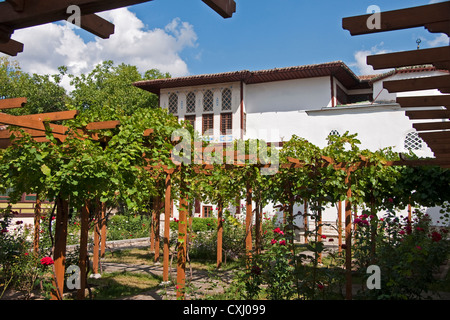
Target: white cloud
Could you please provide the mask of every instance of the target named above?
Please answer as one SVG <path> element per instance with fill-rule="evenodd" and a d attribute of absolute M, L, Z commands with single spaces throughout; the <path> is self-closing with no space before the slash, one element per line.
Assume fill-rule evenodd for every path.
<path fill-rule="evenodd" d="M 349 64 L 350 67 L 355 67 L 357 70 L 357 74 L 362 75 L 369 75 L 382 73 L 386 71 L 387 70 L 374 70 L 373 67 L 367 64 L 367 56 L 372 55 L 387 53 L 388 51 L 384 49 L 380 49 L 379 46 L 383 46 L 383 42 L 378 45 L 373 47 L 369 50 L 362 50 L 355 52 L 354 56 L 355 60 L 355 62 Z"/>
<path fill-rule="evenodd" d="M 164 29 L 158 28 L 149 30 L 139 18 L 126 8 L 122 8 L 98 14 L 115 25 L 115 33 L 107 39 L 96 38 L 92 41 L 85 41 L 69 26 L 58 24 L 48 24 L 22 30 L 17 30 L 13 35 L 13 39 L 24 43 L 24 51 L 16 57 L 24 71 L 41 74 L 56 73 L 59 66 L 64 65 L 69 68 L 69 72 L 77 75 L 91 71 L 94 66 L 104 60 L 112 60 L 117 64 L 121 62 L 137 66 L 141 72 L 152 68 L 156 68 L 163 72 L 168 72 L 173 76 L 181 76 L 189 74 L 188 67 L 185 61 L 181 58 L 180 54 L 185 48 L 197 46 L 197 36 L 192 25 L 177 18 L 173 19 Z"/>
<path fill-rule="evenodd" d="M 445 34 L 440 34 L 440 35 L 436 37 L 432 40 L 428 40 L 427 43 L 432 47 L 444 46 L 449 45 L 449 37 Z"/>

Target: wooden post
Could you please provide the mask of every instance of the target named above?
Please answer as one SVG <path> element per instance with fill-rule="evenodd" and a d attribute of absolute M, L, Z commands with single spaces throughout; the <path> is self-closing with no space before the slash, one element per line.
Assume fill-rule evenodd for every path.
<path fill-rule="evenodd" d="M 337 225 L 338 233 L 338 251 L 340 255 L 342 252 L 342 247 L 341 249 L 342 243 L 342 201 L 339 201 L 338 204 L 338 223 L 337 221 L 338 227 Z"/>
<path fill-rule="evenodd" d="M 41 208 L 41 202 L 39 197 L 39 193 L 36 196 L 36 201 L 34 211 L 34 237 L 33 242 L 34 254 L 37 256 L 39 252 L 40 229 L 40 225 L 41 213 L 42 213 Z"/>
<path fill-rule="evenodd" d="M 307 216 L 308 204 L 306 199 L 304 199 L 304 227 L 305 231 L 304 236 L 304 243 L 307 244 L 308 242 L 307 236 L 308 228 L 308 218 Z"/>
<path fill-rule="evenodd" d="M 255 206 L 255 250 L 256 254 L 260 254 L 261 252 L 261 231 L 262 225 L 261 220 L 260 201 L 259 197 L 256 201 Z"/>
<path fill-rule="evenodd" d="M 51 300 L 62 300 L 62 298 L 64 287 L 65 263 L 66 250 L 67 234 L 67 226 L 69 206 L 68 201 L 63 199 L 59 195 L 56 200 L 57 204 L 57 210 L 55 226 L 55 240 L 53 253 L 54 267 L 53 266 L 54 272 L 53 289 L 51 293 Z"/>
<path fill-rule="evenodd" d="M 351 250 L 352 240 L 352 229 L 351 222 L 352 212 L 351 203 L 348 199 L 345 202 L 345 230 L 346 258 L 345 256 L 346 262 L 346 299 L 351 301 L 352 297 L 352 254 Z M 347 193 L 347 199 L 351 198 L 351 189 L 349 185 Z M 347 179 L 347 186 L 348 185 L 348 176 Z"/>
<path fill-rule="evenodd" d="M 106 204 L 107 203 L 103 202 L 101 204 L 101 225 L 100 244 L 100 257 L 104 258 L 106 247 Z"/>
<path fill-rule="evenodd" d="M 249 183 L 247 183 L 246 200 L 246 222 L 245 241 L 247 256 L 250 260 L 251 259 L 252 253 L 252 235 L 251 231 L 252 227 L 252 220 L 253 216 L 252 207 L 252 189 Z"/>
<path fill-rule="evenodd" d="M 98 274 L 99 260 L 100 235 L 101 212 L 101 204 L 99 200 L 97 198 L 95 212 L 94 234 L 93 258 L 93 274 Z"/>
<path fill-rule="evenodd" d="M 317 219 L 318 223 L 318 241 L 321 242 L 322 242 L 322 237 L 323 233 L 322 226 L 322 213 L 321 202 L 319 202 L 318 205 L 319 206 L 318 211 L 318 215 Z M 321 264 L 322 262 L 322 253 L 320 252 L 318 256 L 318 263 Z"/>
<path fill-rule="evenodd" d="M 169 246 L 170 234 L 170 226 L 171 204 L 171 174 L 167 173 L 165 184 L 165 211 L 164 230 L 163 265 L 163 281 L 166 282 L 169 280 L 169 260 L 170 250 Z"/>
<path fill-rule="evenodd" d="M 289 204 L 288 211 L 290 230 L 290 234 L 289 238 L 291 249 L 291 251 L 294 252 L 294 232 L 295 234 L 294 225 L 294 217 L 293 213 L 294 205 L 294 196 L 291 189 L 291 184 L 289 184 L 288 192 L 289 196 Z"/>
<path fill-rule="evenodd" d="M 187 249 L 187 209 L 188 203 L 186 199 L 182 194 L 182 198 L 180 200 L 180 206 L 178 228 L 178 251 L 177 256 L 178 260 L 177 267 L 177 288 L 176 293 L 177 299 L 184 300 L 185 296 L 185 274 Z"/>
<path fill-rule="evenodd" d="M 219 199 L 218 206 L 218 215 L 217 236 L 217 268 L 220 268 L 222 264 L 223 258 L 222 260 L 223 250 L 223 220 L 223 202 Z"/>
<path fill-rule="evenodd" d="M 411 230 L 412 214 L 412 208 L 411 204 L 408 204 L 408 226 Z"/>
<path fill-rule="evenodd" d="M 87 248 L 88 242 L 89 220 L 89 202 L 86 201 L 85 205 L 81 208 L 81 225 L 80 240 L 79 257 L 80 279 L 80 288 L 77 292 L 77 299 L 81 300 L 85 298 L 86 281 L 87 267 L 87 256 L 88 252 Z"/>
<path fill-rule="evenodd" d="M 150 251 L 151 253 L 154 252 L 155 240 L 155 228 L 154 224 L 156 219 L 156 201 L 154 198 L 153 205 L 153 206 L 151 210 L 150 225 Z"/>
<path fill-rule="evenodd" d="M 155 200 L 154 217 L 152 220 L 153 227 L 154 249 L 154 261 L 155 263 L 159 262 L 160 256 L 160 225 L 161 203 L 161 199 L 159 195 L 158 195 Z"/>

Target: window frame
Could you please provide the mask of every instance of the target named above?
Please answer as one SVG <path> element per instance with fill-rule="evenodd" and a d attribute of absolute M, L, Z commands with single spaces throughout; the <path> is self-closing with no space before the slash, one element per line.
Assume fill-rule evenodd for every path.
<path fill-rule="evenodd" d="M 204 136 L 205 132 L 206 132 L 210 130 L 213 132 L 214 128 L 214 114 L 210 113 L 212 114 L 203 114 L 202 117 L 202 133 Z M 210 121 L 210 127 L 208 127 L 209 123 L 205 121 Z M 212 135 L 212 133 L 211 133 L 207 135 Z"/>
<path fill-rule="evenodd" d="M 227 112 L 225 113 L 221 113 L 220 116 L 220 134 L 222 135 L 226 135 L 231 134 L 232 130 L 233 130 L 233 126 L 232 121 L 233 123 L 233 116 L 231 112 Z M 229 129 L 228 127 L 224 129 L 224 121 L 228 121 L 227 124 L 229 124 Z M 229 119 L 225 119 L 223 118 L 228 117 L 229 115 Z"/>
<path fill-rule="evenodd" d="M 192 91 L 190 91 L 186 96 L 186 114 L 195 114 L 196 112 L 196 96 L 194 92 Z M 192 110 L 193 107 L 193 112 Z"/>
<path fill-rule="evenodd" d="M 232 101 L 232 91 L 230 88 L 226 88 L 222 90 L 222 105 L 221 110 L 224 111 L 232 111 L 232 106 L 233 108 Z M 228 106 L 226 109 L 225 106 Z M 228 95 L 229 92 L 229 97 Z"/>
<path fill-rule="evenodd" d="M 178 108 L 179 98 L 177 93 L 169 93 L 168 102 L 168 111 L 170 114 L 177 115 L 178 113 Z M 172 112 L 171 108 L 173 108 L 171 107 L 176 108 L 176 112 Z M 172 101 L 173 96 L 176 100 Z"/>
<path fill-rule="evenodd" d="M 202 208 L 202 218 L 210 218 L 212 217 L 213 207 L 210 205 L 204 205 Z"/>
<path fill-rule="evenodd" d="M 203 95 L 203 112 L 205 113 L 214 112 L 214 94 L 212 90 L 209 89 L 205 91 Z M 209 94 L 211 95 L 209 98 Z"/>

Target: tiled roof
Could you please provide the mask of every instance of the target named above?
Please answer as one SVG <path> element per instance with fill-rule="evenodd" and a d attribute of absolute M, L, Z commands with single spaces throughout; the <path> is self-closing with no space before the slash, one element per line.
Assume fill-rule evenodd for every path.
<path fill-rule="evenodd" d="M 417 65 L 419 66 L 414 66 L 398 68 L 376 76 L 369 80 L 372 84 L 373 83 L 384 79 L 395 74 L 402 74 L 418 72 L 440 71 L 449 73 L 448 72 L 447 70 L 440 70 L 435 67 L 432 65 Z"/>
<path fill-rule="evenodd" d="M 337 61 L 327 63 L 272 69 L 256 71 L 251 71 L 245 70 L 233 72 L 198 75 L 181 77 L 139 81 L 133 84 L 137 87 L 158 94 L 161 89 L 222 83 L 242 81 L 247 84 L 251 84 L 278 81 L 307 78 L 330 76 L 333 75 L 344 85 L 349 89 L 368 88 L 368 84 L 353 73 L 345 63 L 341 61 Z"/>

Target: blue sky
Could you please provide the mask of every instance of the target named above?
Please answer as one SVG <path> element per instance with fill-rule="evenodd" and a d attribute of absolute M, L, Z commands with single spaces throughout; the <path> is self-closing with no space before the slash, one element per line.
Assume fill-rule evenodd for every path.
<path fill-rule="evenodd" d="M 16 58 L 25 71 L 40 73 L 55 73 L 59 65 L 66 65 L 73 74 L 90 72 L 95 64 L 108 59 L 112 60 L 117 64 L 122 62 L 138 66 L 141 72 L 153 68 L 179 76 L 245 70 L 258 70 L 319 63 L 341 60 L 350 66 L 356 74 L 375 73 L 365 63 L 365 57 L 369 54 L 416 49 L 416 39 L 422 38 L 421 48 L 448 45 L 448 37 L 438 34 L 432 34 L 422 28 L 360 36 L 351 36 L 349 32 L 342 29 L 342 18 L 365 14 L 369 5 L 377 5 L 384 11 L 428 4 L 439 0 L 345 0 L 341 1 L 331 0 L 304 1 L 300 0 L 236 0 L 237 10 L 231 19 L 224 19 L 200 0 L 156 0 L 146 3 L 99 14 L 116 25 L 116 32 L 109 40 L 98 39 L 84 31 L 71 28 L 64 24 L 52 24 L 16 31 L 12 38 L 25 43 L 25 51 Z"/>
<path fill-rule="evenodd" d="M 421 28 L 402 31 L 352 37 L 348 31 L 342 29 L 342 18 L 366 13 L 367 8 L 374 4 L 379 6 L 382 11 L 393 10 L 413 6 L 428 4 L 431 0 L 397 0 L 393 1 L 379 0 L 346 0 L 342 1 L 328 0 L 303 1 L 299 0 L 236 0 L 237 10 L 232 19 L 223 19 L 200 1 L 170 0 L 159 1 L 130 7 L 146 24 L 155 26 L 162 25 L 173 17 L 177 17 L 192 24 L 198 36 L 198 46 L 182 52 L 192 74 L 210 73 L 246 69 L 253 70 L 318 63 L 337 60 L 342 60 L 349 64 L 355 63 L 355 53 L 359 51 L 376 50 L 394 51 L 415 49 L 417 37 L 425 40 L 420 44 L 423 48 L 431 46 L 426 42 L 438 37 Z"/>

